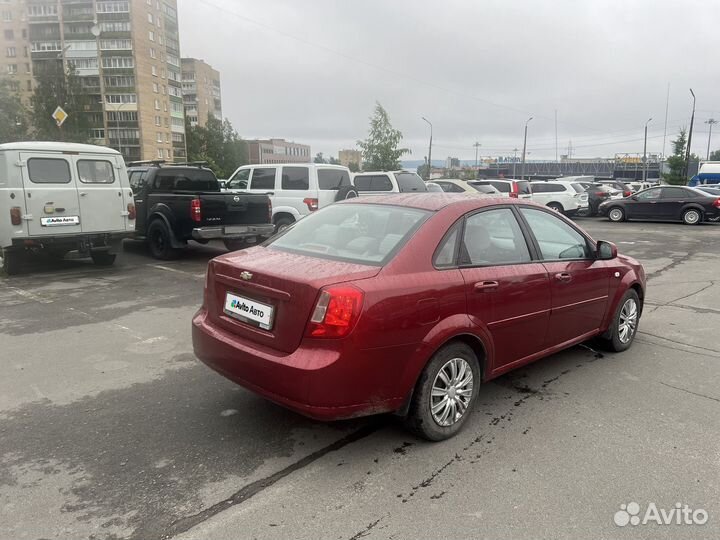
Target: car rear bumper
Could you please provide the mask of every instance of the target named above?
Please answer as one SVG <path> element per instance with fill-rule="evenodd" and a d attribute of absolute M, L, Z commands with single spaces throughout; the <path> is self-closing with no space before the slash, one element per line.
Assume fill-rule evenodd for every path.
<path fill-rule="evenodd" d="M 273 224 L 263 224 L 261 225 L 235 225 L 197 228 L 193 229 L 192 234 L 193 239 L 198 240 L 226 239 L 241 238 L 260 236 L 270 237 L 273 233 L 275 228 Z"/>
<path fill-rule="evenodd" d="M 228 379 L 276 403 L 301 414 L 319 420 L 336 420 L 395 411 L 403 406 L 406 397 L 400 388 L 395 393 L 379 381 L 393 381 L 392 364 L 398 368 L 397 359 L 412 351 L 406 350 L 400 351 L 397 347 L 363 352 L 337 340 L 332 343 L 302 343 L 293 353 L 284 353 L 247 341 L 210 322 L 206 309 L 201 309 L 192 320 L 192 335 L 194 352 L 198 359 Z M 383 376 L 382 363 L 389 367 Z"/>

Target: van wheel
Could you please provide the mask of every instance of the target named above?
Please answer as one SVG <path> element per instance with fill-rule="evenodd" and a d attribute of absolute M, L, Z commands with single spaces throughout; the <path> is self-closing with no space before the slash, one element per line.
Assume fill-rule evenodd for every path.
<path fill-rule="evenodd" d="M 564 207 L 559 203 L 555 202 L 547 203 L 547 207 L 559 213 L 564 213 Z"/>
<path fill-rule="evenodd" d="M 112 266 L 116 259 L 116 254 L 110 253 L 107 251 L 92 251 L 90 255 L 94 264 L 98 266 Z"/>
<path fill-rule="evenodd" d="M 281 217 L 276 220 L 275 225 L 276 229 L 276 233 L 282 232 L 294 223 L 294 220 L 290 217 Z"/>
<path fill-rule="evenodd" d="M 157 259 L 164 260 L 170 260 L 177 256 L 177 250 L 172 247 L 170 231 L 162 220 L 157 219 L 149 225 L 147 236 L 147 240 L 152 256 Z"/>
<path fill-rule="evenodd" d="M 478 394 L 480 383 L 480 371 L 477 358 L 472 349 L 463 343 L 452 343 L 437 351 L 423 371 L 417 383 L 406 421 L 407 427 L 417 435 L 431 441 L 440 441 L 454 436 L 460 431 L 472 412 Z"/>
<path fill-rule="evenodd" d="M 10 250 L 4 249 L 0 249 L 0 270 L 5 274 L 9 276 L 17 275 L 20 270 L 20 253 Z"/>

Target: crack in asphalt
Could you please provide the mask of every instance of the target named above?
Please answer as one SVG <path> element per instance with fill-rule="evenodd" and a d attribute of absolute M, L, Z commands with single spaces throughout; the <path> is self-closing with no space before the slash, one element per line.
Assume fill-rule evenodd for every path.
<path fill-rule="evenodd" d="M 720 398 L 717 398 L 703 394 L 699 393 L 680 387 L 674 386 L 664 382 L 660 381 L 658 382 L 667 387 L 674 389 L 693 395 L 707 399 L 713 401 L 720 403 Z"/>
<path fill-rule="evenodd" d="M 382 516 L 382 517 L 373 522 L 369 523 L 366 527 L 351 537 L 349 540 L 358 540 L 370 534 L 371 530 L 379 524 L 386 516 Z"/>
<path fill-rule="evenodd" d="M 384 426 L 384 422 L 376 421 L 363 427 L 325 447 L 320 449 L 292 464 L 268 476 L 245 486 L 229 497 L 195 514 L 178 519 L 163 531 L 137 530 L 130 536 L 130 540 L 143 540 L 147 538 L 157 538 L 168 539 L 187 531 L 216 515 L 226 510 L 244 502 L 293 473 L 309 465 L 328 454 L 366 437 L 374 433 Z M 379 520 L 366 529 L 367 531 L 376 525 Z M 354 538 L 361 538 L 357 534 Z"/>
<path fill-rule="evenodd" d="M 639 334 L 653 337 L 654 338 L 670 342 L 679 345 L 694 349 L 711 352 L 720 355 L 720 350 L 694 345 L 669 338 L 661 336 L 647 332 L 638 330 L 637 334 Z M 706 356 L 716 357 L 717 356 L 707 355 Z"/>

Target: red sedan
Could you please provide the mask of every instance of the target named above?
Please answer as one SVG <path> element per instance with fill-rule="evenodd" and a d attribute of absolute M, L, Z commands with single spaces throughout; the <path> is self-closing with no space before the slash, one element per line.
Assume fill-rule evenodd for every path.
<path fill-rule="evenodd" d="M 429 440 L 441 440 L 457 434 L 472 411 L 482 382 L 597 336 L 613 350 L 622 351 L 631 347 L 642 311 L 645 288 L 644 268 L 632 258 L 618 255 L 614 244 L 594 240 L 559 213 L 523 200 L 483 198 L 434 193 L 381 196 L 338 203 L 312 214 L 264 245 L 218 257 L 209 263 L 203 305 L 193 320 L 194 353 L 210 367 L 239 384 L 275 402 L 313 418 L 329 420 L 388 412 L 404 415 L 410 428 Z"/>

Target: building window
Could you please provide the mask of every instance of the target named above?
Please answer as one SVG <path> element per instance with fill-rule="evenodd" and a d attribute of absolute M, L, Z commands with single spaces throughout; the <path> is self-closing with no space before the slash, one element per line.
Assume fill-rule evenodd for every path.
<path fill-rule="evenodd" d="M 151 72 L 152 76 L 153 76 L 157 77 L 158 75 L 157 71 L 157 67 L 153 65 L 152 67 L 151 65 Z"/>
<path fill-rule="evenodd" d="M 156 54 L 156 50 L 155 49 L 151 47 L 149 50 L 149 54 L 152 59 L 156 59 L 157 58 Z"/>
<path fill-rule="evenodd" d="M 156 41 L 155 40 L 155 35 L 154 31 L 149 31 L 148 34 L 148 39 L 152 42 Z"/>
<path fill-rule="evenodd" d="M 104 82 L 107 87 L 130 87 L 130 88 L 135 86 L 135 76 L 104 76 Z M 95 58 L 90 60 L 96 60 Z"/>
<path fill-rule="evenodd" d="M 17 74 L 18 70 L 17 68 L 17 64 L 8 64 L 7 67 L 7 73 L 11 75 Z"/>
<path fill-rule="evenodd" d="M 135 65 L 133 57 L 119 56 L 114 57 L 112 56 L 108 57 L 104 55 L 102 59 L 102 64 L 103 68 L 108 69 L 123 69 L 134 68 Z"/>
<path fill-rule="evenodd" d="M 131 32 L 131 23 L 128 21 L 112 21 L 110 22 L 103 22 L 99 25 L 102 32 Z"/>
<path fill-rule="evenodd" d="M 161 126 L 161 117 L 159 116 L 155 116 L 155 125 L 159 127 Z"/>
<path fill-rule="evenodd" d="M 101 50 L 132 50 L 132 41 L 129 39 L 109 39 L 107 40 L 100 40 L 100 46 Z"/>
<path fill-rule="evenodd" d="M 74 58 L 68 61 L 74 68 L 79 69 L 98 69 L 98 58 Z"/>
<path fill-rule="evenodd" d="M 57 16 L 58 13 L 57 8 L 57 4 L 40 4 L 36 5 L 28 5 L 28 15 L 31 17 Z"/>
<path fill-rule="evenodd" d="M 157 94 L 158 92 L 159 94 L 159 87 L 157 83 L 153 83 L 153 92 Z"/>
<path fill-rule="evenodd" d="M 106 94 L 105 99 L 108 104 L 112 104 L 137 103 L 137 95 L 128 93 L 129 94 Z"/>
<path fill-rule="evenodd" d="M 97 13 L 129 13 L 129 1 L 97 1 Z"/>
<path fill-rule="evenodd" d="M 154 19 L 152 13 L 148 13 L 147 15 L 148 23 L 153 24 L 154 24 Z"/>
<path fill-rule="evenodd" d="M 32 42 L 32 52 L 58 52 L 62 50 L 61 45 L 59 41 L 54 41 L 50 42 Z"/>
<path fill-rule="evenodd" d="M 14 31 L 11 29 L 7 29 L 5 30 L 4 31 L 4 36 L 6 40 L 14 40 Z"/>
<path fill-rule="evenodd" d="M 2 17 L 4 22 L 11 22 L 13 19 L 13 15 L 11 11 L 3 11 L 2 13 Z"/>
<path fill-rule="evenodd" d="M 105 137 L 105 130 L 103 129 L 92 129 L 90 135 L 92 139 L 104 139 Z"/>
<path fill-rule="evenodd" d="M 158 99 L 155 99 L 154 102 L 155 110 L 160 110 L 160 103 Z"/>
<path fill-rule="evenodd" d="M 163 134 L 160 132 L 156 132 L 156 140 L 158 143 L 162 143 L 163 141 Z"/>
<path fill-rule="evenodd" d="M 8 47 L 6 50 L 6 56 L 9 58 L 14 58 L 17 56 L 17 52 L 15 47 Z"/>

